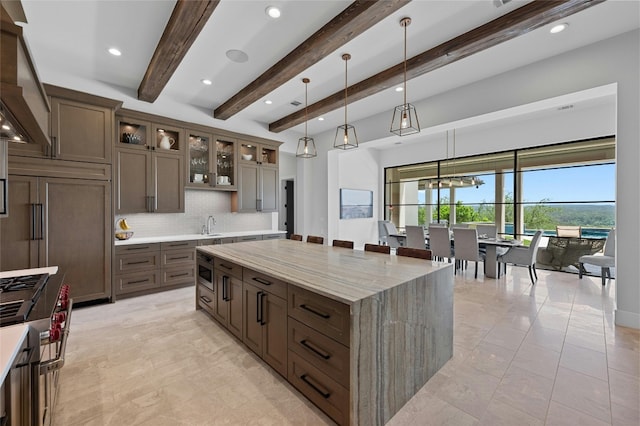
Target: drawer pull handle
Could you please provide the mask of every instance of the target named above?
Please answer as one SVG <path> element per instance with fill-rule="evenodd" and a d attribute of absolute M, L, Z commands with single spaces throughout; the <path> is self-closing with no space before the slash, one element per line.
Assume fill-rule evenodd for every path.
<path fill-rule="evenodd" d="M 253 280 L 260 283 L 264 285 L 271 285 L 271 282 L 260 278 L 258 277 L 253 277 L 252 280 Z"/>
<path fill-rule="evenodd" d="M 233 269 L 233 268 L 229 266 L 224 264 L 220 264 L 220 266 L 224 268 L 229 270 Z"/>
<path fill-rule="evenodd" d="M 190 274 L 187 272 L 184 273 L 171 275 L 170 277 L 173 278 L 182 276 L 186 276 Z"/>
<path fill-rule="evenodd" d="M 134 247 L 126 248 L 126 251 L 142 250 L 149 249 L 149 246 L 141 246 L 139 247 Z"/>
<path fill-rule="evenodd" d="M 170 247 L 187 246 L 190 243 L 173 243 L 175 244 L 170 244 Z"/>
<path fill-rule="evenodd" d="M 329 319 L 330 317 L 330 315 L 325 313 L 320 312 L 310 307 L 305 304 L 300 305 L 301 308 L 310 312 L 325 319 Z"/>
<path fill-rule="evenodd" d="M 129 265 L 133 265 L 149 263 L 149 260 L 143 260 L 145 261 L 128 262 L 125 264 Z"/>
<path fill-rule="evenodd" d="M 332 395 L 328 392 L 324 391 L 317 386 L 312 383 L 308 378 L 309 377 L 307 374 L 303 374 L 300 378 L 302 380 L 307 384 L 313 389 L 320 394 L 323 398 L 327 399 Z"/>
<path fill-rule="evenodd" d="M 182 256 L 169 258 L 169 260 L 187 259 L 191 256 L 186 255 L 188 256 Z"/>
<path fill-rule="evenodd" d="M 149 278 L 147 278 L 145 279 L 132 281 L 128 281 L 127 284 L 137 284 L 147 282 L 149 281 Z"/>
<path fill-rule="evenodd" d="M 300 341 L 300 344 L 319 356 L 326 360 L 330 359 L 331 355 L 324 353 L 310 345 L 306 339 Z"/>
<path fill-rule="evenodd" d="M 207 304 L 212 302 L 212 300 L 206 296 L 200 296 L 200 299 L 206 303 L 207 303 Z"/>

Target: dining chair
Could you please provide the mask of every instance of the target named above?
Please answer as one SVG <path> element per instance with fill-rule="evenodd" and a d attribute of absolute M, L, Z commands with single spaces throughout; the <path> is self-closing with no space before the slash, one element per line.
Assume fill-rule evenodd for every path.
<path fill-rule="evenodd" d="M 556 234 L 558 237 L 562 237 L 581 238 L 581 226 L 561 225 L 556 225 Z"/>
<path fill-rule="evenodd" d="M 387 236 L 387 243 L 390 247 L 395 248 L 399 247 L 403 245 L 399 237 L 396 237 L 399 233 L 397 229 L 393 223 L 385 220 L 384 225 Z"/>
<path fill-rule="evenodd" d="M 432 254 L 431 250 L 416 248 L 404 247 L 400 247 L 396 249 L 396 255 L 401 256 L 430 260 L 432 259 Z"/>
<path fill-rule="evenodd" d="M 433 222 L 429 223 L 429 227 L 433 226 L 442 227 L 448 227 L 448 222 L 445 220 L 444 220 L 440 222 Z"/>
<path fill-rule="evenodd" d="M 460 228 L 454 227 L 453 230 L 454 237 L 455 255 L 456 265 L 462 270 L 466 261 L 475 261 L 475 278 L 477 278 L 478 270 L 478 261 L 485 261 L 485 254 L 480 252 L 478 242 L 477 230 L 473 228 Z"/>
<path fill-rule="evenodd" d="M 308 235 L 307 238 L 306 242 L 310 243 L 319 244 L 323 244 L 324 242 L 324 238 L 320 236 L 318 236 Z"/>
<path fill-rule="evenodd" d="M 505 274 L 506 272 L 506 264 L 509 263 L 524 266 L 528 266 L 530 277 L 533 285 L 537 279 L 537 275 L 535 267 L 538 248 L 542 234 L 542 230 L 538 230 L 534 235 L 529 246 L 529 247 L 510 247 L 507 252 L 501 256 L 498 256 L 498 264 L 503 263 L 505 264 Z"/>
<path fill-rule="evenodd" d="M 298 234 L 291 234 L 290 236 L 290 240 L 300 241 L 304 240 L 303 239 L 302 235 Z"/>
<path fill-rule="evenodd" d="M 455 223 L 451 225 L 451 229 L 456 228 L 469 228 L 469 224 L 461 223 Z"/>
<path fill-rule="evenodd" d="M 388 245 L 379 245 L 375 244 L 365 243 L 364 248 L 365 252 L 366 251 L 381 253 L 386 254 L 390 254 L 390 249 L 392 248 Z"/>
<path fill-rule="evenodd" d="M 378 244 L 383 245 L 387 244 L 387 232 L 385 224 L 386 221 L 382 220 L 378 220 L 378 232 L 379 236 L 378 240 Z"/>
<path fill-rule="evenodd" d="M 615 229 L 612 229 L 607 236 L 604 248 L 604 252 L 603 255 L 584 255 L 579 258 L 579 279 L 581 279 L 585 271 L 584 266 L 585 263 L 601 267 L 601 273 L 602 285 L 606 286 L 606 277 L 611 278 L 610 268 L 615 266 Z"/>
<path fill-rule="evenodd" d="M 442 259 L 447 258 L 450 264 L 452 259 L 454 256 L 454 252 L 452 249 L 450 236 L 448 228 L 439 226 L 429 226 L 429 247 L 435 259 Z"/>
<path fill-rule="evenodd" d="M 418 249 L 425 249 L 425 241 L 424 228 L 421 226 L 414 226 L 408 225 L 405 227 L 406 235 L 406 240 L 405 247 L 413 248 Z"/>
<path fill-rule="evenodd" d="M 352 241 L 344 240 L 340 240 L 334 239 L 332 243 L 333 246 L 336 247 L 348 248 L 353 249 L 354 247 L 354 242 Z"/>
<path fill-rule="evenodd" d="M 488 238 L 496 238 L 497 236 L 497 229 L 496 225 L 492 224 L 479 224 L 475 226 L 477 227 L 476 228 L 479 239 L 482 235 Z"/>

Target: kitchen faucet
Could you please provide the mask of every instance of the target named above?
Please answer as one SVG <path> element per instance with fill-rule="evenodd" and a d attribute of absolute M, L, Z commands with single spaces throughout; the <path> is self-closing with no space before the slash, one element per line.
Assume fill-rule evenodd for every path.
<path fill-rule="evenodd" d="M 209 216 L 207 220 L 207 234 L 211 235 L 213 233 L 213 229 L 216 224 L 216 221 L 214 217 L 213 216 Z"/>

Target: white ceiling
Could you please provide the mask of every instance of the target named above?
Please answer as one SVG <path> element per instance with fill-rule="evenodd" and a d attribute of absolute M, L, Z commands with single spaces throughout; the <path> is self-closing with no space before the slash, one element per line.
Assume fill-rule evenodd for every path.
<path fill-rule="evenodd" d="M 226 121 L 214 119 L 212 111 L 278 61 L 350 4 L 343 0 L 276 0 L 270 1 L 222 0 L 159 98 L 152 105 L 136 100 L 137 89 L 175 3 L 169 0 L 123 1 L 102 0 L 68 1 L 22 0 L 28 24 L 24 25 L 24 31 L 42 81 L 123 100 L 126 107 L 284 141 L 283 151 L 294 152 L 297 139 L 304 130 L 303 124 L 281 133 L 268 133 L 268 124 L 301 108 L 290 105 L 293 100 L 304 102 L 303 76 L 311 79 L 308 88 L 310 104 L 344 88 L 344 64 L 340 54 L 347 52 L 353 56 L 348 64 L 350 85 L 402 61 L 403 28 L 398 24 L 401 17 L 410 16 L 413 22 L 407 29 L 409 57 L 413 56 L 528 3 L 516 0 L 497 8 L 492 0 L 453 1 L 415 0 L 267 96 L 274 104 L 267 105 L 260 100 Z M 413 102 L 640 27 L 639 0 L 610 0 L 562 20 L 570 24 L 568 30 L 556 35 L 549 34 L 549 25 L 408 82 L 408 101 Z M 402 102 L 402 94 L 391 89 L 349 105 L 349 121 L 353 122 L 389 110 Z M 325 121 L 309 120 L 308 127 L 310 136 L 330 130 L 343 122 L 344 110 L 340 109 L 324 115 Z M 224 53 L 230 49 L 240 49 L 248 54 L 249 62 L 239 64 L 229 60 Z M 270 5 L 279 6 L 283 16 L 275 21 L 265 15 L 265 9 Z M 115 57 L 106 52 L 112 46 L 123 51 L 122 57 Z M 211 79 L 214 85 L 204 86 L 200 81 L 205 78 Z"/>

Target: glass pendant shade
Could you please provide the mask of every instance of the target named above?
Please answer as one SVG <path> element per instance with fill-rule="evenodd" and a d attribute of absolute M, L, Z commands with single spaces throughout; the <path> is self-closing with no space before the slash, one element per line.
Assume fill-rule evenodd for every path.
<path fill-rule="evenodd" d="M 311 158 L 317 156 L 317 151 L 314 139 L 306 136 L 299 139 L 296 154 L 297 157 L 304 158 Z"/>
<path fill-rule="evenodd" d="M 396 106 L 393 113 L 391 127 L 390 131 L 399 136 L 403 136 L 421 132 L 415 107 L 411 104 L 407 103 L 402 105 Z"/>
<path fill-rule="evenodd" d="M 407 47 L 406 36 L 407 26 L 411 24 L 411 19 L 407 17 L 400 19 L 400 24 L 404 29 L 404 78 L 403 89 L 404 103 L 395 107 L 393 114 L 390 130 L 393 133 L 399 136 L 404 136 L 421 132 L 420 129 L 416 110 L 414 106 L 407 102 L 407 95 L 406 80 L 407 82 L 406 71 L 407 62 L 406 55 Z"/>
<path fill-rule="evenodd" d="M 307 78 L 303 78 L 302 80 L 305 85 L 305 130 L 304 137 L 299 139 L 297 148 L 296 153 L 296 157 L 303 158 L 312 158 L 317 156 L 317 151 L 315 143 L 313 138 L 307 136 L 307 124 L 308 120 L 307 115 L 307 85 L 311 80 Z"/>
<path fill-rule="evenodd" d="M 344 124 L 337 127 L 336 134 L 334 141 L 334 148 L 337 148 L 345 150 L 358 147 L 358 142 L 355 127 L 347 123 L 347 61 L 351 58 L 351 54 L 345 53 L 341 56 L 345 63 L 345 112 Z"/>

